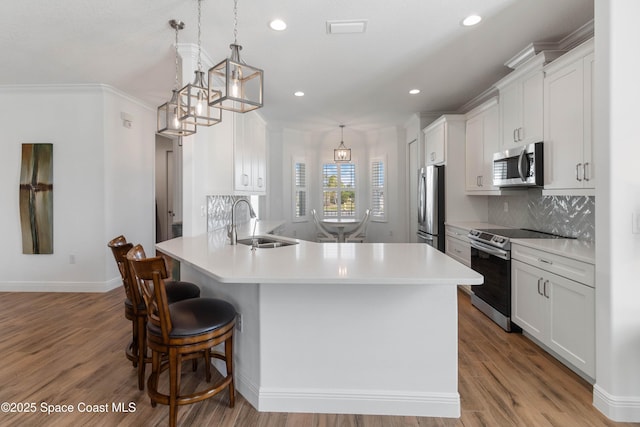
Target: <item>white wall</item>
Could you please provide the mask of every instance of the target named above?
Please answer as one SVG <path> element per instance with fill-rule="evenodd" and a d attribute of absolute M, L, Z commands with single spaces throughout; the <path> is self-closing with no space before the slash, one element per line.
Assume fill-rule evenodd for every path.
<path fill-rule="evenodd" d="M 108 87 L 97 85 L 72 86 L 29 86 L 0 88 L 0 121 L 3 131 L 0 167 L 0 230 L 4 243 L 0 248 L 0 291 L 102 291 L 120 285 L 119 277 L 111 254 L 106 245 L 111 238 L 123 233 L 130 240 L 152 247 L 154 240 L 153 169 L 153 153 L 155 126 L 155 114 L 147 108 Z M 53 189 L 54 253 L 50 255 L 22 255 L 18 192 L 22 143 L 53 142 Z M 135 117 L 131 130 L 122 126 L 121 111 Z M 72 254 L 76 262 L 70 263 Z"/>
<path fill-rule="evenodd" d="M 595 0 L 595 113 L 594 124 L 595 158 L 598 163 L 599 174 L 596 195 L 596 383 L 594 389 L 594 405 L 611 419 L 618 421 L 640 421 L 640 290 L 640 234 L 632 234 L 632 214 L 640 212 L 640 176 L 637 172 L 637 160 L 640 156 L 637 126 L 637 103 L 640 96 L 640 80 L 638 76 L 640 57 L 636 54 L 640 31 L 635 19 L 640 13 L 640 3 L 636 0 Z"/>

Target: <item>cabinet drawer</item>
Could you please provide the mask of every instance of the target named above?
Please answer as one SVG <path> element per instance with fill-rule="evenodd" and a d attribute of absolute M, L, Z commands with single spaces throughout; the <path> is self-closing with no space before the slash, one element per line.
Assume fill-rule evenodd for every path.
<path fill-rule="evenodd" d="M 446 240 L 446 254 L 467 266 L 470 267 L 470 247 L 469 243 L 453 238 L 449 235 L 447 235 Z"/>
<path fill-rule="evenodd" d="M 446 228 L 446 235 L 455 239 L 461 240 L 461 241 L 469 243 L 470 242 L 467 236 L 468 236 L 468 230 L 467 230 L 460 228 L 447 225 Z"/>
<path fill-rule="evenodd" d="M 595 267 L 591 264 L 539 250 L 519 245 L 515 243 L 512 246 L 512 258 L 572 280 L 573 280 L 591 287 L 595 287 Z"/>

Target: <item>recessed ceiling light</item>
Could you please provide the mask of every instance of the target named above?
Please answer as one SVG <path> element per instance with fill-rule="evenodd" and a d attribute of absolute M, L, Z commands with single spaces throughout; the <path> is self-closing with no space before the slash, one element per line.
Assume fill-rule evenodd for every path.
<path fill-rule="evenodd" d="M 294 91 L 294 96 L 298 97 L 302 97 L 306 94 L 304 92 L 300 91 L 296 91 L 295 93 Z"/>
<path fill-rule="evenodd" d="M 477 15 L 469 15 L 471 16 L 467 16 L 462 22 L 462 26 L 472 26 L 478 24 L 482 19 L 483 18 Z"/>
<path fill-rule="evenodd" d="M 270 20 L 269 26 L 272 30 L 279 31 L 284 31 L 287 27 L 287 23 L 280 19 L 275 19 L 271 21 Z"/>
<path fill-rule="evenodd" d="M 413 95 L 421 93 L 419 89 L 411 89 L 409 92 L 409 94 Z"/>

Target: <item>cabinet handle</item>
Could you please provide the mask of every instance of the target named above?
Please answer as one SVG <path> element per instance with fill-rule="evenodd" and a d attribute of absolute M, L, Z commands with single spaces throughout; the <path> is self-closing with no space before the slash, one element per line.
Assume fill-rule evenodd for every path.
<path fill-rule="evenodd" d="M 261 188 L 262 188 L 263 184 L 263 178 L 261 177 L 259 178 L 258 179 L 258 187 Z"/>
<path fill-rule="evenodd" d="M 479 179 L 480 185 L 478 186 L 483 187 L 483 176 L 479 176 Z"/>
<path fill-rule="evenodd" d="M 544 278 L 539 278 L 537 284 L 537 288 L 538 294 L 542 296 L 543 294 L 541 288 L 542 283 L 543 279 Z"/>
<path fill-rule="evenodd" d="M 247 174 L 243 174 L 242 177 L 242 185 L 244 186 L 248 186 L 249 182 L 248 178 L 249 178 Z"/>
<path fill-rule="evenodd" d="M 435 160 L 435 152 L 431 152 L 430 155 L 430 160 L 433 161 Z"/>
<path fill-rule="evenodd" d="M 518 129 L 518 141 L 522 141 L 523 139 L 523 128 L 521 127 L 519 128 Z"/>
<path fill-rule="evenodd" d="M 553 265 L 553 262 L 542 258 L 538 258 L 538 261 L 546 264 Z"/>
<path fill-rule="evenodd" d="M 582 181 L 582 178 L 580 176 L 580 170 L 582 166 L 582 163 L 578 163 L 577 165 L 576 163 L 576 180 L 580 182 Z"/>
<path fill-rule="evenodd" d="M 517 128 L 513 130 L 513 141 L 515 142 L 519 141 L 517 139 L 517 134 L 518 130 Z"/>
<path fill-rule="evenodd" d="M 547 292 L 547 286 L 549 282 L 549 280 L 545 280 L 543 286 L 543 294 L 548 300 L 549 298 L 549 296 Z"/>
<path fill-rule="evenodd" d="M 585 162 L 583 168 L 583 177 L 585 181 L 589 181 L 590 180 L 589 176 L 590 174 L 588 173 L 589 169 L 588 169 L 590 164 L 589 162 Z"/>
<path fill-rule="evenodd" d="M 463 253 L 458 249 L 454 249 L 454 253 L 455 252 L 459 254 Z"/>

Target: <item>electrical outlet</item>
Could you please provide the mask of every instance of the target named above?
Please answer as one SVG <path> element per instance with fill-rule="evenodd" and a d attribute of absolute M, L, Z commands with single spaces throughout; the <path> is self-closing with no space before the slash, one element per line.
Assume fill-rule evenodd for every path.
<path fill-rule="evenodd" d="M 243 320 L 242 315 L 241 313 L 237 313 L 235 327 L 238 332 L 243 332 Z"/>

